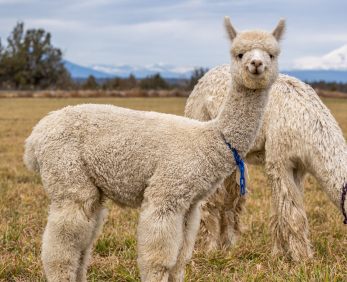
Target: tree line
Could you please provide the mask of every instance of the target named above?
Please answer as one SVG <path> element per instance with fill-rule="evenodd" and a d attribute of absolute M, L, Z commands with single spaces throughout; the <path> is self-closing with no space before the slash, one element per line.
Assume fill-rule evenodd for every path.
<path fill-rule="evenodd" d="M 152 90 L 150 89 L 159 90 L 170 90 L 174 89 L 187 90 L 187 91 L 192 90 L 199 80 L 208 70 L 203 68 L 195 68 L 192 74 L 190 79 L 178 79 L 176 83 L 168 83 L 165 79 L 161 77 L 159 73 L 152 75 L 146 77 L 142 79 L 136 79 L 134 75 L 131 74 L 128 78 L 122 78 L 116 77 L 112 79 L 108 78 L 104 79 L 102 83 L 98 83 L 96 78 L 93 76 L 89 76 L 86 82 L 79 84 L 80 89 L 87 89 L 94 90 L 98 89 L 107 90 L 126 90 L 135 89 Z"/>
<path fill-rule="evenodd" d="M 307 83 L 311 85 L 311 87 L 315 89 L 316 88 L 329 91 L 335 91 L 347 93 L 347 83 L 341 83 L 343 82 L 338 83 L 334 82 L 316 81 L 310 83 Z"/>

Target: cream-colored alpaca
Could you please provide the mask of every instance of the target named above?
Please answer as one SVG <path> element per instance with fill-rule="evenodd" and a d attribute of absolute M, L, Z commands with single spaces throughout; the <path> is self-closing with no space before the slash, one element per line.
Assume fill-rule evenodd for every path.
<path fill-rule="evenodd" d="M 25 162 L 29 169 L 41 174 L 43 184 L 52 202 L 47 225 L 43 238 L 42 253 L 43 266 L 49 281 L 86 281 L 86 270 L 93 241 L 100 232 L 104 216 L 103 200 L 107 197 L 120 206 L 141 207 L 138 230 L 138 264 L 142 281 L 184 281 L 184 267 L 190 260 L 199 226 L 199 202 L 214 192 L 218 186 L 235 168 L 235 159 L 225 140 L 238 150 L 240 156 L 245 156 L 251 147 L 260 128 L 271 85 L 276 81 L 278 74 L 277 56 L 281 53 L 278 43 L 285 25 L 283 18 L 272 33 L 265 31 L 246 31 L 238 34 L 226 17 L 224 23 L 232 44 L 230 52 L 231 58 L 233 85 L 218 118 L 208 122 L 202 122 L 182 117 L 151 112 L 142 112 L 106 105 L 83 105 L 68 107 L 52 113 L 40 121 L 26 141 Z"/>
<path fill-rule="evenodd" d="M 278 255 L 288 250 L 296 261 L 301 257 L 311 257 L 312 253 L 308 236 L 308 224 L 302 198 L 305 180 L 307 173 L 312 174 L 317 180 L 334 204 L 341 210 L 342 190 L 347 181 L 347 170 L 345 165 L 347 158 L 347 148 L 345 140 L 337 123 L 329 111 L 310 86 L 293 77 L 280 74 L 276 83 L 272 86 L 269 100 L 261 129 L 252 148 L 244 159 L 249 164 L 265 166 L 265 170 L 272 187 L 272 209 L 271 224 L 274 247 L 273 254 Z M 218 249 L 221 245 L 228 246 L 238 240 L 242 231 L 240 217 L 245 209 L 246 200 L 245 196 L 240 194 L 240 189 L 236 184 L 234 175 L 228 177 L 212 196 L 207 199 L 201 207 L 202 213 L 202 221 L 198 239 L 199 243 L 207 250 Z M 215 68 L 208 72 L 199 82 L 188 99 L 185 116 L 203 121 L 207 121 L 218 116 L 223 102 L 229 92 L 231 80 L 228 64 Z"/>

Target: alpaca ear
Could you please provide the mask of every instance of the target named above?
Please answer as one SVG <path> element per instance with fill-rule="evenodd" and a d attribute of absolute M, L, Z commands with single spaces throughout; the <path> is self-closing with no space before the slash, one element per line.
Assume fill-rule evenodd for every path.
<path fill-rule="evenodd" d="M 232 25 L 230 21 L 230 20 L 229 16 L 224 16 L 224 20 L 223 21 L 225 29 L 227 33 L 228 37 L 232 43 L 233 39 L 234 40 L 238 33 L 234 27 Z"/>
<path fill-rule="evenodd" d="M 285 32 L 286 26 L 285 21 L 286 23 L 286 19 L 285 18 L 281 18 L 277 26 L 273 31 L 272 34 L 276 39 L 278 41 L 282 40 L 283 38 L 283 36 Z"/>

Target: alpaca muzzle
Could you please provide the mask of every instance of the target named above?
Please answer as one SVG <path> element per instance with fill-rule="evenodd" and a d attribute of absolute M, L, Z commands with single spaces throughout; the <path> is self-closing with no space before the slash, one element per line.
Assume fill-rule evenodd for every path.
<path fill-rule="evenodd" d="M 262 60 L 260 59 L 252 59 L 249 66 L 249 71 L 253 74 L 261 74 L 263 73 L 265 68 Z"/>

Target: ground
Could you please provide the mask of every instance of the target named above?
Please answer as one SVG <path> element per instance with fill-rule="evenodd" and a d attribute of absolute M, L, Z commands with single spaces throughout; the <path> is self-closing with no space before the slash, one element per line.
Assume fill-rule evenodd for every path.
<path fill-rule="evenodd" d="M 41 242 L 47 216 L 49 200 L 43 188 L 39 177 L 26 169 L 22 160 L 25 138 L 29 136 L 34 125 L 49 112 L 70 105 L 85 103 L 97 103 L 110 104 L 140 110 L 155 111 L 183 115 L 186 98 L 91 98 L 87 99 L 77 98 L 68 99 L 0 99 L 0 281 L 45 281 L 41 260 Z M 186 281 L 347 281 L 347 262 L 346 257 L 347 243 L 346 228 L 339 210 L 332 205 L 315 180 L 310 176 L 306 182 L 305 203 L 311 232 L 310 239 L 316 252 L 313 260 L 294 263 L 288 255 L 273 260 L 270 255 L 272 245 L 269 226 L 270 204 L 270 189 L 262 167 L 251 167 L 250 172 L 251 181 L 250 186 L 251 193 L 247 208 L 248 212 L 244 219 L 247 227 L 243 237 L 235 248 L 220 251 L 209 255 L 196 251 L 186 270 Z M 121 209 L 108 201 L 107 206 L 109 213 L 101 235 L 95 243 L 92 260 L 88 272 L 89 281 L 139 281 L 138 270 L 136 266 L 136 232 L 139 210 Z M 325 99 L 324 102 L 337 120 L 347 139 L 347 100 L 339 99 Z M 347 161 L 340 165 L 347 165 Z"/>

